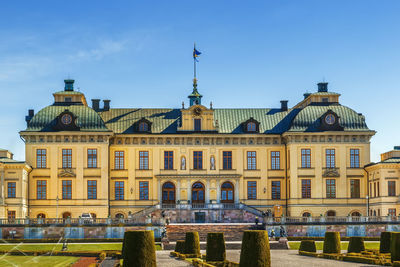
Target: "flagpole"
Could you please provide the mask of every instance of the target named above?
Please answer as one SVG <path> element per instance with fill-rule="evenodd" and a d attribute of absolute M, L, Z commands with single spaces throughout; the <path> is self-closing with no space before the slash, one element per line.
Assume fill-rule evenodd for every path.
<path fill-rule="evenodd" d="M 194 79 L 196 79 L 196 56 L 193 56 L 194 64 Z M 194 44 L 194 54 L 195 52 L 195 42 Z"/>

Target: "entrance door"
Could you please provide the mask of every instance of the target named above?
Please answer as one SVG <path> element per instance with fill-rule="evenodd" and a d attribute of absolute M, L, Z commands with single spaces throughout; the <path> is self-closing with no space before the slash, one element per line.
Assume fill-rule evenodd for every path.
<path fill-rule="evenodd" d="M 233 184 L 229 182 L 226 182 L 222 184 L 221 189 L 221 202 L 224 203 L 234 203 L 234 188 Z"/>
<path fill-rule="evenodd" d="M 205 202 L 205 189 L 203 184 L 199 182 L 197 182 L 193 184 L 192 189 L 192 203 L 195 204 L 204 204 Z"/>
<path fill-rule="evenodd" d="M 69 212 L 64 212 L 62 215 L 63 219 L 66 219 L 71 218 L 71 213 Z"/>
<path fill-rule="evenodd" d="M 175 204 L 175 188 L 174 184 L 170 182 L 167 182 L 163 184 L 162 189 L 162 203 L 165 204 Z"/>

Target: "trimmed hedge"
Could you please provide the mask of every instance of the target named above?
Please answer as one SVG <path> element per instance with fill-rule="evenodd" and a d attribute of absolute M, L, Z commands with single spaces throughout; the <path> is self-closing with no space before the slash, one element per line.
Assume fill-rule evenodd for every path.
<path fill-rule="evenodd" d="M 271 265 L 268 232 L 264 230 L 248 230 L 244 231 L 241 250 L 239 267 L 246 267 L 250 266 L 255 267 L 270 267 Z"/>
<path fill-rule="evenodd" d="M 299 249 L 299 255 L 308 256 L 316 257 L 320 257 L 320 254 L 319 254 L 315 252 L 300 251 Z"/>
<path fill-rule="evenodd" d="M 135 267 L 144 267 L 142 266 L 151 267 L 156 267 L 156 256 L 155 249 L 154 232 L 150 230 L 146 231 L 126 231 L 124 236 L 123 251 L 122 250 L 123 264 L 124 266 Z"/>
<path fill-rule="evenodd" d="M 391 235 L 393 233 L 389 232 L 381 232 L 381 236 L 380 249 L 380 253 L 390 253 Z"/>
<path fill-rule="evenodd" d="M 299 236 L 293 236 L 291 237 L 287 237 L 287 240 L 290 241 L 296 241 L 309 240 L 320 241 L 324 241 L 324 237 L 317 237 L 303 236 L 305 237 Z M 364 241 L 380 241 L 380 237 L 364 237 Z M 352 237 L 341 237 L 341 241 L 350 241 L 350 238 Z"/>
<path fill-rule="evenodd" d="M 364 240 L 363 237 L 351 237 L 350 240 L 348 248 L 348 253 L 358 253 L 362 251 L 366 251 L 365 250 Z"/>
<path fill-rule="evenodd" d="M 316 252 L 316 248 L 315 241 L 313 240 L 302 240 L 299 248 L 299 251 L 314 252 Z"/>
<path fill-rule="evenodd" d="M 392 262 L 399 261 L 400 261 L 400 233 L 394 232 L 391 235 L 391 247 L 390 245 L 391 260 Z"/>
<path fill-rule="evenodd" d="M 185 254 L 193 254 L 198 255 L 199 258 L 201 256 L 200 251 L 200 245 L 199 236 L 198 232 L 186 232 L 185 241 Z"/>
<path fill-rule="evenodd" d="M 178 240 L 176 241 L 175 252 L 181 253 L 184 253 L 185 251 L 185 240 Z"/>
<path fill-rule="evenodd" d="M 223 233 L 208 233 L 207 236 L 206 257 L 206 262 L 213 261 L 225 261 L 226 259 L 226 248 L 225 244 L 224 235 Z"/>
<path fill-rule="evenodd" d="M 344 261 L 353 262 L 369 264 L 374 264 L 379 265 L 380 263 L 381 262 L 377 259 L 364 257 L 352 256 L 343 256 L 342 259 Z"/>
<path fill-rule="evenodd" d="M 392 266 L 395 267 L 400 267 L 400 261 L 394 261 Z"/>
<path fill-rule="evenodd" d="M 323 246 L 323 253 L 340 253 L 341 251 L 341 246 L 340 233 L 338 232 L 326 232 Z"/>

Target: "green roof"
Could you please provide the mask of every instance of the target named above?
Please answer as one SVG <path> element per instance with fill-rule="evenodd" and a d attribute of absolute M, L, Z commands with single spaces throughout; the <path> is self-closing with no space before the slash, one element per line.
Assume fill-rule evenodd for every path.
<path fill-rule="evenodd" d="M 314 92 L 316 93 L 311 93 L 311 95 L 318 95 L 316 96 L 321 95 L 321 96 L 328 95 L 340 95 L 339 93 L 331 92 Z"/>
<path fill-rule="evenodd" d="M 318 131 L 320 124 L 320 120 L 321 116 L 329 110 L 331 110 L 339 116 L 339 120 L 340 124 L 344 129 L 344 131 L 370 131 L 367 126 L 363 115 L 356 112 L 350 108 L 337 104 L 332 104 L 330 105 L 319 106 L 317 105 L 310 105 L 300 110 L 296 117 L 294 119 L 289 130 L 291 132 L 313 132 Z"/>
<path fill-rule="evenodd" d="M 26 131 L 44 131 L 42 132 L 54 131 L 53 128 L 57 123 L 56 119 L 58 115 L 66 110 L 68 110 L 74 114 L 77 118 L 76 121 L 76 125 L 80 127 L 80 131 L 109 131 L 105 125 L 99 114 L 89 107 L 82 105 L 58 106 L 52 105 L 45 108 L 36 113 L 29 123 Z"/>

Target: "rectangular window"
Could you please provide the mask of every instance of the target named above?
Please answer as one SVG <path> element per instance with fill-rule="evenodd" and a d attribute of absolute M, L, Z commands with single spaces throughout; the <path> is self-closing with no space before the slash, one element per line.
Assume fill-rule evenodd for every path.
<path fill-rule="evenodd" d="M 168 170 L 172 170 L 173 168 L 173 151 L 164 151 L 164 169 Z"/>
<path fill-rule="evenodd" d="M 232 152 L 230 151 L 223 151 L 223 169 L 226 170 L 231 170 L 232 168 Z"/>
<path fill-rule="evenodd" d="M 388 181 L 388 196 L 396 196 L 396 182 L 394 181 Z"/>
<path fill-rule="evenodd" d="M 279 170 L 280 168 L 280 152 L 278 151 L 271 151 L 271 169 L 275 170 Z"/>
<path fill-rule="evenodd" d="M 247 184 L 247 190 L 248 200 L 253 200 L 257 199 L 257 182 L 255 181 L 248 181 Z"/>
<path fill-rule="evenodd" d="M 46 180 L 38 180 L 37 183 L 37 199 L 46 199 L 47 197 L 46 192 L 47 194 L 47 187 Z"/>
<path fill-rule="evenodd" d="M 303 179 L 302 182 L 302 198 L 311 198 L 311 180 L 309 179 Z"/>
<path fill-rule="evenodd" d="M 202 151 L 194 151 L 193 154 L 193 169 L 203 169 L 202 162 Z"/>
<path fill-rule="evenodd" d="M 124 181 L 116 181 L 115 184 L 115 200 L 124 200 Z"/>
<path fill-rule="evenodd" d="M 201 131 L 201 119 L 194 119 L 194 130 L 197 131 Z"/>
<path fill-rule="evenodd" d="M 95 180 L 88 180 L 87 183 L 87 187 L 88 197 L 86 198 L 91 199 L 97 199 L 97 181 Z"/>
<path fill-rule="evenodd" d="M 7 197 L 10 198 L 16 198 L 16 182 L 8 182 L 7 185 L 7 193 L 8 191 Z"/>
<path fill-rule="evenodd" d="M 311 168 L 311 149 L 301 149 L 301 167 L 304 168 Z"/>
<path fill-rule="evenodd" d="M 144 170 L 148 170 L 149 168 L 149 152 L 147 151 L 139 151 L 139 169 Z"/>
<path fill-rule="evenodd" d="M 380 182 L 377 182 L 377 195 L 379 198 L 380 194 Z"/>
<path fill-rule="evenodd" d="M 353 168 L 360 168 L 360 162 L 359 149 L 350 149 L 350 167 Z"/>
<path fill-rule="evenodd" d="M 358 179 L 351 179 L 350 182 L 350 188 L 351 198 L 360 198 L 360 180 Z"/>
<path fill-rule="evenodd" d="M 9 209 L 7 213 L 8 219 L 15 219 L 16 217 L 16 211 L 10 210 Z"/>
<path fill-rule="evenodd" d="M 391 216 L 396 216 L 396 209 L 394 208 L 389 208 L 388 211 L 388 215 Z"/>
<path fill-rule="evenodd" d="M 72 181 L 70 180 L 63 180 L 62 183 L 62 199 L 72 199 Z"/>
<path fill-rule="evenodd" d="M 46 149 L 37 149 L 36 152 L 36 161 L 37 159 L 36 166 L 38 168 L 46 168 L 46 157 L 47 159 L 46 153 Z"/>
<path fill-rule="evenodd" d="M 115 164 L 115 169 L 118 170 L 123 170 L 124 168 L 124 151 L 116 151 L 114 152 L 115 156 L 114 154 Z"/>
<path fill-rule="evenodd" d="M 336 190 L 335 179 L 327 179 L 326 182 L 326 198 L 336 198 Z"/>
<path fill-rule="evenodd" d="M 87 152 L 87 158 L 88 164 L 88 168 L 97 168 L 97 149 L 88 149 Z"/>
<path fill-rule="evenodd" d="M 72 168 L 72 149 L 62 149 L 62 167 L 65 168 Z"/>
<path fill-rule="evenodd" d="M 271 184 L 271 193 L 272 199 L 281 199 L 281 182 L 279 181 L 272 181 Z"/>
<path fill-rule="evenodd" d="M 374 183 L 374 197 L 376 197 L 376 183 Z"/>
<path fill-rule="evenodd" d="M 148 200 L 149 198 L 149 182 L 145 181 L 141 181 L 140 183 L 139 181 L 139 194 L 140 200 Z"/>
<path fill-rule="evenodd" d="M 250 170 L 256 170 L 256 152 L 254 151 L 248 151 L 247 154 L 247 169 Z"/>
<path fill-rule="evenodd" d="M 335 149 L 326 149 L 326 168 L 335 168 Z"/>

